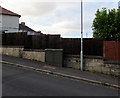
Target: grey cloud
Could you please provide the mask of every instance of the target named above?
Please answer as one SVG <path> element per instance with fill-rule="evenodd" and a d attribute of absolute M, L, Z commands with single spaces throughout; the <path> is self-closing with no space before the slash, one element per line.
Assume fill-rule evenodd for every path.
<path fill-rule="evenodd" d="M 64 24 L 62 24 L 62 27 L 68 29 L 80 29 L 80 22 L 73 21 L 69 21 Z"/>
<path fill-rule="evenodd" d="M 21 13 L 25 16 L 43 16 L 49 14 L 51 14 L 56 8 L 56 3 L 51 2 L 47 3 L 49 2 L 37 2 L 39 3 L 36 2 L 34 3 L 29 3 L 29 5 L 24 6 L 20 9 L 22 10 Z"/>

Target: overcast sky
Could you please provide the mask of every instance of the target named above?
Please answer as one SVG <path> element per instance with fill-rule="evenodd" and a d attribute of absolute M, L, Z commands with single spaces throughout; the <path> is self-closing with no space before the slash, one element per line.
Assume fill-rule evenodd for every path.
<path fill-rule="evenodd" d="M 20 22 L 25 22 L 27 26 L 28 26 L 37 31 L 41 31 L 45 34 L 61 34 L 62 37 L 68 37 L 75 38 L 80 37 L 80 31 L 81 33 L 80 26 L 80 12 L 81 14 L 80 7 L 80 0 L 1 0 L 0 2 L 2 6 L 3 7 L 5 8 L 21 15 L 20 20 Z M 82 0 L 85 2 L 83 3 L 84 9 L 84 37 L 92 37 L 92 28 L 91 28 L 94 17 L 95 19 L 95 14 L 97 10 L 97 9 L 108 8 L 106 9 L 118 8 L 118 1 L 120 0 Z"/>

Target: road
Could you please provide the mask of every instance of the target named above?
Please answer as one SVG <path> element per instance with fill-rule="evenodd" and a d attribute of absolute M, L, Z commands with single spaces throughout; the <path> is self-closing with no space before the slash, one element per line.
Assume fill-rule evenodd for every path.
<path fill-rule="evenodd" d="M 118 90 L 102 86 L 90 84 L 86 82 L 75 80 L 70 79 L 62 77 L 51 75 L 34 71 L 26 69 L 15 67 L 12 66 L 7 64 L 2 64 L 2 83 L 2 92 L 3 96 L 118 96 Z"/>

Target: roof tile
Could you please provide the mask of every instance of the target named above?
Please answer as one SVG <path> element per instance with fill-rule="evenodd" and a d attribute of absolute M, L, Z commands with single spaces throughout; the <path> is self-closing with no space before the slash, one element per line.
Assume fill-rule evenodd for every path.
<path fill-rule="evenodd" d="M 0 6 L 0 14 L 6 15 L 15 16 L 21 17 L 21 15 L 19 15 L 11 11 L 4 8 Z"/>

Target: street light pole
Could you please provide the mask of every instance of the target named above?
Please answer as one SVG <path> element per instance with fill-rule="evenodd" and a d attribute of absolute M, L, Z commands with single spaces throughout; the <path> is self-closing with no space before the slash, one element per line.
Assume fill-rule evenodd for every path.
<path fill-rule="evenodd" d="M 81 71 L 83 71 L 83 5 L 82 0 L 81 1 Z"/>

